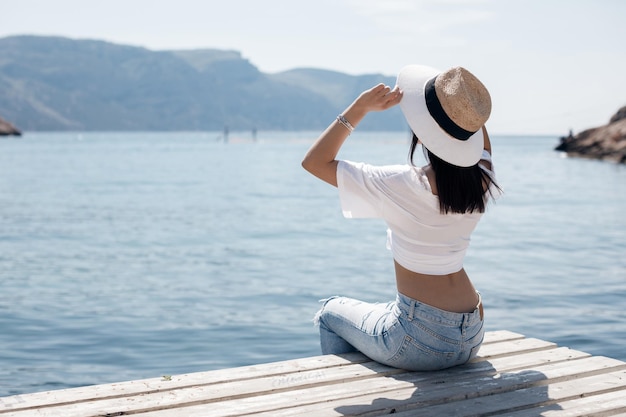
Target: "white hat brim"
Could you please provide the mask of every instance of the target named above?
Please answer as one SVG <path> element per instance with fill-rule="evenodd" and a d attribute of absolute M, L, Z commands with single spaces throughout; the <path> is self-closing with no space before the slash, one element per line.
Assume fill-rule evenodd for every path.
<path fill-rule="evenodd" d="M 427 66 L 419 65 L 410 65 L 403 68 L 398 74 L 397 85 L 404 94 L 400 103 L 400 107 L 409 126 L 413 132 L 428 150 L 445 161 L 457 166 L 466 167 L 475 165 L 480 159 L 484 145 L 483 131 L 480 129 L 464 141 L 455 138 L 442 129 L 429 112 L 427 107 L 424 93 L 426 84 L 429 80 L 438 75 L 441 71 Z"/>

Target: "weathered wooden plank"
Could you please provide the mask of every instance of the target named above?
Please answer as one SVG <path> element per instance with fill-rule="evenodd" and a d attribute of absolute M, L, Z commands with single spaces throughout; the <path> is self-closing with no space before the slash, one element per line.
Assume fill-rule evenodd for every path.
<path fill-rule="evenodd" d="M 68 402 L 39 409 L 40 415 L 56 416 L 61 415 L 68 417 L 94 414 L 100 414 L 127 413 L 134 410 L 148 410 L 155 408 L 155 404 L 159 404 L 157 408 L 171 408 L 190 403 L 209 403 L 232 400 L 248 396 L 257 396 L 264 393 L 296 389 L 304 386 L 308 387 L 317 385 L 338 383 L 348 380 L 357 380 L 369 377 L 382 377 L 404 371 L 370 361 L 362 364 L 352 364 L 302 371 L 290 372 L 268 376 L 262 376 L 252 379 L 240 379 L 212 384 L 205 384 L 180 387 L 175 390 L 143 393 L 138 396 L 109 397 L 78 402 Z M 19 415 L 9 413 L 4 416 Z"/>
<path fill-rule="evenodd" d="M 398 401 L 392 397 L 388 403 L 386 409 L 367 412 L 362 415 L 377 415 L 382 412 L 390 412 L 394 410 L 397 415 L 423 415 L 427 416 L 458 415 L 481 415 L 496 411 L 501 412 L 508 412 L 514 408 L 515 400 L 526 404 L 529 400 L 520 392 L 526 392 L 529 386 L 539 386 L 561 380 L 577 379 L 580 375 L 576 371 L 572 374 L 560 372 L 566 369 L 561 366 L 555 367 L 549 366 L 532 370 L 527 370 L 510 374 L 494 375 L 493 385 L 484 380 L 478 380 L 474 387 L 474 391 L 471 390 L 471 383 L 468 387 L 458 383 L 451 387 L 441 387 L 444 391 L 440 397 L 431 392 L 422 392 L 420 396 L 425 397 L 429 400 L 424 403 L 415 393 L 409 401 Z M 535 390 L 536 397 L 544 399 L 545 388 Z M 374 405 L 378 400 L 378 407 L 385 405 L 385 400 L 379 398 L 370 403 Z M 479 406 L 486 402 L 494 406 L 492 409 L 486 409 Z M 593 374 L 599 371 L 592 365 L 588 374 Z M 428 403 L 436 403 L 429 407 Z M 402 414 L 400 410 L 408 410 Z M 542 379 L 547 377 L 550 381 Z"/>
<path fill-rule="evenodd" d="M 361 354 L 325 355 L 257 365 L 212 371 L 192 373 L 172 376 L 98 385 L 4 397 L 0 397 L 0 416 L 7 412 L 27 408 L 76 403 L 101 399 L 123 397 L 141 394 L 147 394 L 170 391 L 182 388 L 225 383 L 230 382 L 252 380 L 259 377 L 277 375 L 286 375 L 303 371 L 317 370 L 372 361 Z"/>
<path fill-rule="evenodd" d="M 553 343 L 525 337 L 513 331 L 487 332 L 478 359 L 464 366 L 437 372 L 406 372 L 376 363 L 359 354 L 337 356 L 329 355 L 214 371 L 62 390 L 0 398 L 0 417 L 51 416 L 78 417 L 133 414 L 145 417 L 172 417 L 258 415 L 275 417 L 296 415 L 311 416 L 343 415 L 348 412 L 358 412 L 362 415 L 382 415 L 393 410 L 399 415 L 414 416 L 417 410 L 439 412 L 425 415 L 458 415 L 445 412 L 445 407 L 469 408 L 474 411 L 483 406 L 486 413 L 500 412 L 499 406 L 508 414 L 514 410 L 522 417 L 535 407 L 551 412 L 573 410 L 577 400 L 593 409 L 593 397 L 606 399 L 598 409 L 615 413 L 626 411 L 626 405 L 606 396 L 616 390 L 626 398 L 625 376 L 626 363 L 607 358 L 593 357 L 583 352 L 558 347 Z M 550 407 L 558 403 L 568 407 L 557 410 Z M 508 395 L 514 397 L 519 403 L 505 401 Z M 546 401 L 540 401 L 542 392 Z M 585 394 L 590 398 L 577 398 Z"/>
<path fill-rule="evenodd" d="M 564 347 L 552 348 L 554 349 L 526 352 L 522 352 L 514 356 L 496 357 L 489 359 L 488 362 L 497 368 L 506 367 L 510 371 L 516 369 L 521 369 L 541 365 L 547 363 L 553 363 L 573 360 L 591 356 L 590 354 Z M 487 361 L 483 357 L 478 359 Z"/>
<path fill-rule="evenodd" d="M 526 338 L 523 334 L 522 334 L 505 330 L 499 330 L 493 331 L 485 332 L 485 336 L 484 338 L 483 345 L 500 342 Z"/>
<path fill-rule="evenodd" d="M 622 385 L 620 391 L 612 391 L 596 395 L 584 389 L 584 383 L 587 381 L 581 380 L 580 385 L 583 389 L 584 393 L 580 394 L 582 398 L 577 398 L 565 401 L 561 400 L 555 403 L 530 410 L 523 410 L 509 414 L 510 417 L 534 417 L 538 415 L 554 417 L 601 416 L 611 416 L 613 417 L 626 416 L 626 390 Z"/>
<path fill-rule="evenodd" d="M 487 396 L 494 399 L 500 398 L 500 393 L 525 387 L 543 381 L 543 373 L 536 371 L 522 371 L 509 374 L 493 374 L 491 382 L 483 377 L 478 375 L 464 380 L 456 379 L 449 384 L 445 378 L 440 381 L 425 381 L 416 385 L 408 390 L 399 390 L 387 392 L 377 392 L 347 399 L 342 399 L 330 401 L 325 404 L 313 404 L 307 407 L 297 407 L 297 410 L 271 411 L 258 416 L 273 415 L 277 417 L 285 415 L 342 415 L 347 412 L 360 415 L 383 415 L 393 412 L 397 413 L 403 409 L 408 409 L 414 412 L 416 407 L 422 409 L 429 403 L 463 401 L 466 397 Z M 598 363 L 603 370 L 613 365 L 617 366 L 626 365 L 618 361 L 607 363 L 603 360 L 595 360 L 587 361 L 586 365 L 579 364 L 574 367 L 580 370 L 586 370 L 587 374 L 591 374 L 602 371 L 598 369 Z M 551 365 L 536 369 L 550 371 L 556 378 L 559 374 L 561 379 L 569 377 L 574 379 L 580 374 L 574 369 L 571 375 L 567 374 L 572 364 L 564 363 L 557 366 Z M 463 415 L 458 413 L 442 412 L 438 414 L 434 413 L 431 415 Z M 528 376 L 525 372 L 531 372 Z M 433 384 L 442 384 L 438 386 Z"/>
<path fill-rule="evenodd" d="M 603 374 L 557 382 L 551 381 L 525 388 L 492 396 L 482 397 L 412 410 L 411 413 L 398 413 L 398 417 L 419 416 L 435 416 L 452 415 L 456 416 L 471 415 L 488 415 L 506 412 L 506 416 L 527 417 L 540 415 L 545 416 L 548 411 L 556 415 L 562 415 L 554 412 L 564 410 L 564 406 L 568 407 L 567 412 L 576 415 L 590 415 L 591 410 L 600 411 L 614 410 L 626 407 L 626 371 L 622 370 Z M 612 392 L 619 388 L 617 398 L 611 398 L 610 402 L 603 404 L 608 398 L 601 395 L 608 392 Z M 566 406 L 567 401 L 577 399 L 586 395 L 585 401 L 578 400 Z M 578 407 L 584 407 L 587 411 L 582 413 Z"/>
<path fill-rule="evenodd" d="M 502 369 L 494 369 L 485 374 L 474 374 L 468 373 L 463 376 L 459 369 L 439 372 L 398 374 L 383 378 L 373 378 L 357 381 L 347 381 L 341 384 L 318 386 L 302 390 L 273 393 L 261 397 L 245 398 L 235 401 L 221 401 L 211 412 L 212 417 L 258 413 L 269 416 L 302 415 L 321 415 L 334 416 L 349 412 L 354 414 L 371 412 L 373 406 L 382 414 L 408 407 L 422 407 L 433 404 L 463 400 L 469 396 L 487 396 L 524 388 L 548 379 L 561 380 L 576 378 L 582 374 L 594 374 L 606 369 L 624 366 L 623 362 L 602 358 L 591 357 L 578 360 L 575 366 L 568 362 L 553 363 L 541 366 L 531 371 L 517 371 L 509 373 Z M 184 416 L 201 416 L 207 411 L 204 404 L 185 408 Z M 166 412 L 152 412 L 145 415 L 152 417 L 170 415 Z"/>
<path fill-rule="evenodd" d="M 166 396 L 161 392 L 143 394 L 140 402 L 137 398 L 129 397 L 111 398 L 109 402 L 101 401 L 90 401 L 88 405 L 80 404 L 67 404 L 63 407 L 49 407 L 49 414 L 44 414 L 45 410 L 40 410 L 41 415 L 81 415 L 87 411 L 100 414 L 111 413 L 128 412 L 132 409 L 137 410 L 149 410 L 153 408 L 155 403 L 160 403 L 159 407 L 172 407 L 195 403 L 224 402 L 231 399 L 236 400 L 244 395 L 257 396 L 265 392 L 276 392 L 304 387 L 309 388 L 318 384 L 329 385 L 336 381 L 340 381 L 345 384 L 352 379 L 361 379 L 369 376 L 378 378 L 394 373 L 403 372 L 396 369 L 385 367 L 375 362 L 360 364 L 358 370 L 327 368 L 324 373 L 320 373 L 316 370 L 279 375 L 272 378 L 263 378 L 248 380 L 240 380 L 209 386 L 192 386 L 188 390 L 178 389 Z M 421 379 L 426 380 L 433 378 L 458 377 L 463 374 L 474 374 L 478 372 L 493 372 L 493 363 L 480 361 L 465 369 L 458 368 L 436 373 L 422 373 Z M 533 351 L 520 357 L 528 356 L 527 363 L 538 363 L 555 359 L 554 355 L 541 356 L 540 353 L 547 353 L 551 351 L 544 351 L 538 352 Z M 510 369 L 509 362 L 502 358 L 497 358 L 493 360 L 502 370 Z M 364 385 L 360 382 L 347 396 L 363 394 Z M 572 356 L 572 352 L 565 350 L 560 350 L 566 358 Z M 324 401 L 327 395 L 325 387 L 319 400 Z M 382 390 L 381 386 L 377 385 L 371 389 L 375 392 Z M 156 402 L 155 397 L 162 399 Z M 513 364 L 519 367 L 519 362 Z"/>
<path fill-rule="evenodd" d="M 487 359 L 498 357 L 516 355 L 523 351 L 535 351 L 551 349 L 557 344 L 533 338 L 526 338 L 524 339 L 519 339 L 487 344 L 482 346 L 481 347 L 478 354 L 480 358 Z"/>
<path fill-rule="evenodd" d="M 298 372 L 321 369 L 357 363 L 364 363 L 371 360 L 360 354 L 350 354 L 341 356 L 327 355 L 228 369 L 179 375 L 163 378 L 155 378 L 59 390 L 0 398 L 0 415 L 13 410 L 77 403 L 109 398 L 117 398 L 135 395 L 162 392 L 188 387 L 192 387 L 215 384 L 222 384 L 227 382 L 251 380 L 259 377 L 277 375 L 287 375 Z M 484 345 L 522 339 L 523 335 L 508 331 L 486 332 Z M 506 348 L 499 344 L 497 348 L 490 350 L 497 353 Z M 516 346 L 517 350 L 525 346 Z"/>

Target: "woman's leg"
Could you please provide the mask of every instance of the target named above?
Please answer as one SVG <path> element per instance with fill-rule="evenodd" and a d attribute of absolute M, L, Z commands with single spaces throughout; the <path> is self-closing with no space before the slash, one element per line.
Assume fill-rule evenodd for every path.
<path fill-rule="evenodd" d="M 390 326 L 398 320 L 393 308 L 396 303 L 369 303 L 345 297 L 333 297 L 325 301 L 324 305 L 316 316 L 315 321 L 320 325 L 320 341 L 323 354 L 337 354 L 360 351 L 369 356 L 385 351 L 384 335 Z"/>

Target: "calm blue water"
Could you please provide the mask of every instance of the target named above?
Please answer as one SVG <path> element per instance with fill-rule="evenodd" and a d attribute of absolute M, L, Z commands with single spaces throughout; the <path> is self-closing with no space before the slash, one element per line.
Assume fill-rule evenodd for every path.
<path fill-rule="evenodd" d="M 320 299 L 338 293 L 380 302 L 394 297 L 392 261 L 385 247 L 385 226 L 378 220 L 346 220 L 341 217 L 336 191 L 302 171 L 299 162 L 317 132 L 281 133 L 261 132 L 255 144 L 246 133 L 226 144 L 219 141 L 219 133 L 28 134 L 19 140 L 0 140 L 0 396 L 62 388 L 232 367 L 319 354 L 317 331 L 310 322 Z M 508 329 L 594 354 L 626 359 L 626 167 L 594 161 L 564 158 L 552 150 L 557 137 L 493 137 L 496 172 L 506 194 L 487 213 L 474 235 L 465 266 L 486 301 L 488 330 Z M 404 163 L 407 146 L 405 133 L 354 133 L 341 155 L 345 158 L 380 163 Z"/>

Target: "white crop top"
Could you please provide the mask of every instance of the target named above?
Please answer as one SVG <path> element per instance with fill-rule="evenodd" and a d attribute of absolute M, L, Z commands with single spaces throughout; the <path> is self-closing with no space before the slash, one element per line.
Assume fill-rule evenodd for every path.
<path fill-rule="evenodd" d="M 348 218 L 383 218 L 388 227 L 387 249 L 391 249 L 394 259 L 406 269 L 423 274 L 442 275 L 457 272 L 462 268 L 465 254 L 470 241 L 470 236 L 482 216 L 482 213 L 448 214 L 442 215 L 440 211 L 438 197 L 432 193 L 427 177 L 422 168 L 407 165 L 375 166 L 347 161 L 339 161 L 337 172 L 338 187 L 343 215 Z M 490 155 L 485 151 L 482 159 L 491 160 Z"/>

